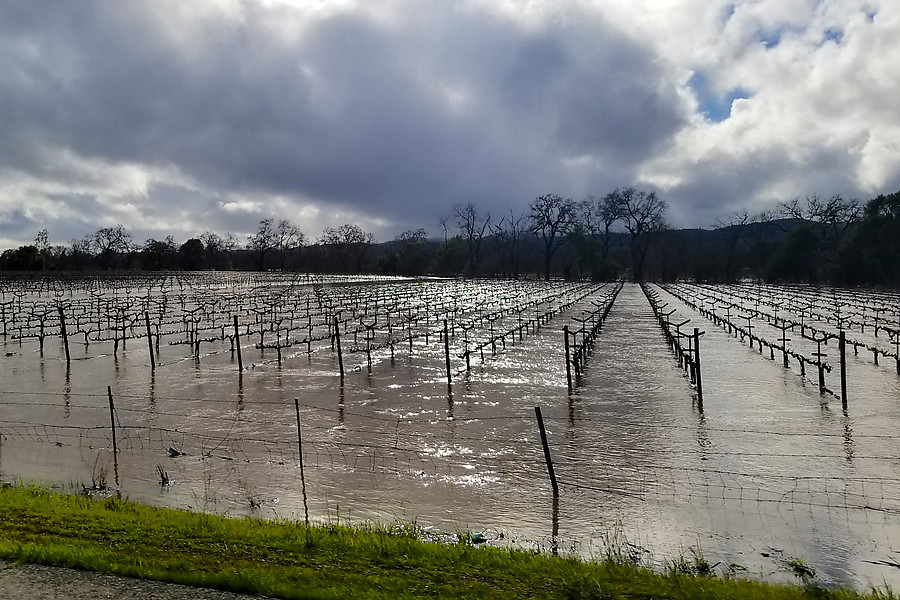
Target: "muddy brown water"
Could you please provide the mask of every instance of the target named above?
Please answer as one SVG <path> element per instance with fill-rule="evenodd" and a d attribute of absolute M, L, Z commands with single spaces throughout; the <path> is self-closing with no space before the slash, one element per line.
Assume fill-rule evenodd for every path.
<path fill-rule="evenodd" d="M 443 344 L 437 334 L 394 345 L 374 351 L 370 368 L 360 340 L 345 339 L 343 383 L 328 340 L 286 349 L 279 365 L 273 349 L 254 349 L 252 339 L 241 340 L 245 371 L 240 375 L 227 340 L 202 344 L 199 361 L 191 358 L 186 346 L 161 346 L 158 368 L 150 370 L 146 340 L 134 339 L 114 356 L 111 343 L 73 344 L 68 372 L 58 338 L 48 338 L 42 358 L 35 339 L 0 338 L 0 470 L 5 480 L 39 481 L 71 491 L 105 487 L 142 502 L 227 514 L 304 519 L 295 401 L 300 405 L 306 502 L 311 521 L 414 523 L 438 538 L 477 534 L 491 543 L 601 559 L 610 552 L 659 567 L 675 558 L 701 556 L 719 572 L 793 581 L 788 562 L 797 557 L 816 570 L 819 582 L 860 587 L 900 584 L 900 556 L 893 540 L 900 539 L 900 381 L 894 371 L 864 355 L 848 357 L 850 400 L 846 411 L 834 395 L 820 395 L 815 383 L 741 343 L 662 290 L 659 296 L 707 333 L 702 337 L 704 410 L 669 349 L 640 286 L 624 284 L 574 392 L 567 393 L 561 329 L 613 286 L 598 286 L 568 310 L 540 327 L 472 358 L 470 373 L 465 371 L 461 328 L 452 337 L 452 387 L 447 386 Z M 532 407 L 541 405 L 560 488 L 558 503 L 553 500 Z M 112 389 L 116 410 L 118 455 L 113 459 L 107 385 Z M 483 282 L 465 292 L 489 295 L 494 283 Z M 391 285 L 442 286 L 452 295 L 454 281 Z M 515 313 L 494 324 L 497 329 L 517 324 Z M 484 322 L 469 332 L 475 339 L 487 330 Z M 161 485 L 159 470 L 168 475 L 168 485 Z"/>

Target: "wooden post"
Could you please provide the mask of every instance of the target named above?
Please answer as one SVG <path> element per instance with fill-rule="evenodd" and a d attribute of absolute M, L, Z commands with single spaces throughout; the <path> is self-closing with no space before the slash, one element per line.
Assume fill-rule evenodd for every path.
<path fill-rule="evenodd" d="M 336 345 L 338 358 L 340 378 L 343 382 L 344 376 L 344 369 L 342 356 L 342 352 L 340 340 L 340 333 L 338 320 L 336 316 L 333 317 L 334 335 L 334 340 Z"/>
<path fill-rule="evenodd" d="M 451 377 L 450 354 L 449 347 L 448 324 L 446 318 L 443 321 L 443 329 L 445 356 L 445 360 L 447 376 L 448 386 L 452 383 Z"/>
<path fill-rule="evenodd" d="M 360 324 L 366 327 L 365 337 L 366 339 L 366 345 L 367 365 L 369 370 L 371 370 L 372 363 L 371 358 L 371 340 L 370 333 L 374 334 L 374 324 L 370 327 L 363 324 L 361 319 Z"/>
<path fill-rule="evenodd" d="M 559 492 L 551 457 L 545 429 L 542 417 L 540 406 L 535 406 L 534 408 L 538 424 L 540 435 L 546 463 L 553 491 L 554 497 L 558 496 Z"/>
<path fill-rule="evenodd" d="M 111 390 L 111 386 L 107 386 L 109 403 L 113 450 L 113 456 L 114 478 L 116 487 L 119 488 L 119 477 L 118 464 L 117 443 L 115 421 L 115 410 L 113 398 Z"/>
<path fill-rule="evenodd" d="M 703 405 L 703 397 L 701 371 L 701 364 L 699 343 L 700 335 L 699 328 L 695 327 L 693 331 L 694 345 L 694 350 L 695 354 L 694 359 L 696 384 L 697 388 L 698 404 L 701 410 Z"/>
<path fill-rule="evenodd" d="M 412 354 L 413 350 L 413 339 L 411 327 L 411 314 L 407 324 L 409 349 L 410 354 Z"/>
<path fill-rule="evenodd" d="M 237 315 L 233 315 L 233 320 L 235 340 L 235 344 L 237 352 L 238 363 L 239 369 L 239 373 L 243 371 L 242 357 L 241 350 L 239 328 L 238 319 Z"/>
<path fill-rule="evenodd" d="M 817 354 L 818 381 L 819 393 L 824 395 L 825 388 L 825 384 L 824 365 L 822 361 L 822 354 L 820 350 Z M 821 349 L 821 342 L 819 345 L 819 349 Z"/>
<path fill-rule="evenodd" d="M 563 327 L 564 337 L 565 359 L 566 365 L 566 370 L 568 390 L 571 392 L 573 388 L 572 383 L 571 363 L 570 354 L 569 335 L 568 324 Z"/>
<path fill-rule="evenodd" d="M 67 367 L 70 365 L 70 355 L 68 339 L 65 318 L 62 306 L 58 304 L 58 309 L 60 321 L 61 335 L 64 347 L 65 354 Z"/>
<path fill-rule="evenodd" d="M 299 398 L 295 398 L 295 408 L 297 425 L 299 460 L 303 501 L 305 522 L 308 526 L 309 522 L 308 506 L 306 490 L 302 449 L 302 439 L 300 415 L 299 404 Z"/>
<path fill-rule="evenodd" d="M 118 455 L 117 454 L 117 443 L 114 412 L 115 410 L 113 396 L 111 390 L 111 386 L 108 386 L 108 397 L 110 413 L 111 424 L 112 438 L 114 456 Z"/>
<path fill-rule="evenodd" d="M 842 329 L 839 333 L 839 354 L 841 378 L 840 380 L 841 386 L 841 399 L 844 406 L 846 409 L 847 399 L 847 389 L 846 366 L 846 338 L 845 333 Z"/>
<path fill-rule="evenodd" d="M 151 364 L 151 370 L 155 370 L 155 360 L 151 329 L 150 321 L 148 312 L 145 312 L 145 320 L 147 336 L 149 353 Z"/>

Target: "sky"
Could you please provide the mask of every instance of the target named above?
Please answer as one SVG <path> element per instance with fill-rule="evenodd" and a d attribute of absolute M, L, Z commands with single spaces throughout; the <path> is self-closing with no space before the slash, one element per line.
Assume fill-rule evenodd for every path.
<path fill-rule="evenodd" d="M 52 244 L 67 244 L 101 228 L 123 224 L 137 242 L 171 235 L 180 242 L 208 230 L 246 238 L 263 218 L 288 219 L 314 241 L 325 227 L 354 222 L 383 242 L 405 230 L 422 228 L 438 238 L 441 217 L 452 217 L 454 205 L 471 203 L 495 218 L 525 212 L 533 198 L 549 192 L 579 200 L 628 186 L 655 192 L 669 204 L 668 221 L 672 227 L 709 227 L 740 210 L 756 213 L 811 194 L 865 199 L 900 188 L 900 2 L 893 0 L 179 0 L 0 0 L 0 249 L 30 242 L 46 227 Z"/>

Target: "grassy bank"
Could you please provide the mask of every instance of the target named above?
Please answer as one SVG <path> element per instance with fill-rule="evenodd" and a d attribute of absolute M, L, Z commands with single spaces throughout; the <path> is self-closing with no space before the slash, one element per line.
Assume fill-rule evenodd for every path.
<path fill-rule="evenodd" d="M 281 598 L 510 598 L 774 598 L 863 598 L 856 593 L 809 587 L 773 586 L 750 581 L 688 575 L 673 569 L 666 575 L 611 561 L 593 563 L 545 556 L 522 551 L 420 542 L 413 530 L 390 531 L 386 528 L 330 525 L 307 527 L 299 523 L 229 518 L 147 506 L 115 499 L 98 500 L 55 494 L 39 488 L 7 488 L 0 490 L 0 558 L 28 562 L 37 562 Z"/>

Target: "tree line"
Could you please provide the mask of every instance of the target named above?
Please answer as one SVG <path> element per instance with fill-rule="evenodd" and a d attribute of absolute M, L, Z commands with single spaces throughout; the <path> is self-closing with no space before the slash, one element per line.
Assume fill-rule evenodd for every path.
<path fill-rule="evenodd" d="M 666 223 L 668 204 L 655 193 L 628 187 L 578 201 L 552 193 L 536 197 L 525 211 L 493 215 L 470 203 L 457 205 L 438 221 L 443 235 L 432 238 L 425 229 L 407 230 L 388 242 L 376 243 L 373 234 L 352 223 L 326 228 L 320 237 L 312 241 L 290 220 L 261 219 L 255 232 L 242 240 L 230 233 L 204 232 L 179 244 L 173 236 L 137 243 L 123 225 L 104 228 L 66 245 L 51 245 L 47 229 L 38 233 L 34 243 L 7 250 L 0 255 L 0 270 L 255 270 L 519 278 L 523 277 L 658 280 L 688 278 L 700 281 L 725 282 L 748 277 L 763 281 L 900 286 L 900 192 L 871 199 L 864 204 L 837 196 L 823 198 L 815 195 L 782 203 L 777 210 L 752 215 L 740 210 L 708 229 L 671 229 Z"/>

